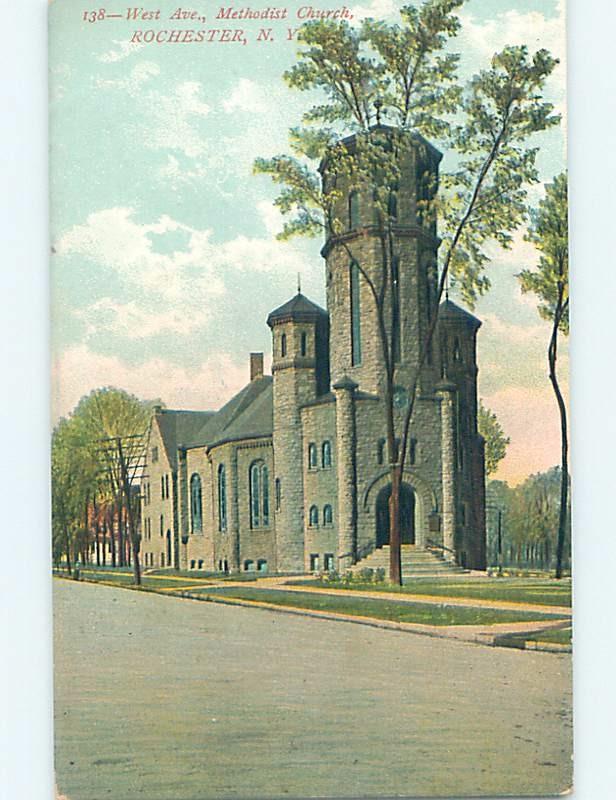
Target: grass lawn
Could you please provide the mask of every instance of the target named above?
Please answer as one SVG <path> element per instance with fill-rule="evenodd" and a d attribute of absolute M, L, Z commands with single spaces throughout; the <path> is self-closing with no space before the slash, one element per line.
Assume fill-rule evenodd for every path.
<path fill-rule="evenodd" d="M 530 640 L 533 641 L 547 643 L 552 643 L 566 645 L 571 645 L 572 641 L 572 627 L 562 629 L 550 630 L 526 635 L 522 638 L 526 641 Z"/>
<path fill-rule="evenodd" d="M 327 595 L 308 593 L 261 589 L 250 587 L 227 587 L 211 588 L 205 587 L 198 590 L 191 590 L 191 594 L 201 594 L 213 597 L 232 598 L 265 602 L 281 606 L 294 607 L 355 615 L 399 622 L 408 622 L 442 626 L 449 625 L 482 625 L 563 618 L 556 615 L 534 615 L 530 612 L 506 611 L 481 608 L 447 606 L 442 604 L 427 605 L 376 599 Z"/>
<path fill-rule="evenodd" d="M 557 581 L 553 579 L 507 578 L 490 579 L 491 578 L 468 578 L 460 580 L 455 578 L 433 579 L 408 579 L 402 587 L 392 586 L 386 583 L 363 583 L 357 580 L 347 584 L 341 581 L 334 582 L 320 581 L 293 581 L 294 585 L 308 585 L 317 587 L 373 591 L 398 592 L 402 594 L 411 594 L 441 596 L 456 598 L 472 598 L 553 606 L 571 606 L 571 579 Z"/>

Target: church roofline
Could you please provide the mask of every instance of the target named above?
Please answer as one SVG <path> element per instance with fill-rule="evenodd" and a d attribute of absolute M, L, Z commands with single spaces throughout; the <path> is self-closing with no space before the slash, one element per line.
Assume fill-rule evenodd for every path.
<path fill-rule="evenodd" d="M 482 324 L 481 320 L 448 299 L 447 299 L 439 305 L 439 320 L 448 321 L 459 321 L 478 329 Z"/>
<path fill-rule="evenodd" d="M 368 132 L 372 133 L 377 131 L 405 133 L 411 138 L 427 148 L 438 164 L 442 160 L 443 154 L 419 133 L 413 130 L 403 129 L 383 124 L 378 124 L 370 127 Z M 366 131 L 351 134 L 339 140 L 335 143 L 344 145 L 346 149 L 352 152 L 358 136 L 367 132 Z M 328 157 L 326 154 L 322 159 L 319 165 L 318 170 L 322 175 L 325 170 L 327 165 Z"/>

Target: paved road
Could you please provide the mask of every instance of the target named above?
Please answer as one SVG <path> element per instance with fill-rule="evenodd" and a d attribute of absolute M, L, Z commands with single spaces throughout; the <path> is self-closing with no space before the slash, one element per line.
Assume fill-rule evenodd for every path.
<path fill-rule="evenodd" d="M 56 657 L 56 762 L 59 789 L 71 800 L 133 800 L 199 800 L 203 798 L 348 797 L 559 793 L 570 784 L 570 657 L 478 646 L 355 625 L 191 601 L 100 586 L 55 581 Z"/>

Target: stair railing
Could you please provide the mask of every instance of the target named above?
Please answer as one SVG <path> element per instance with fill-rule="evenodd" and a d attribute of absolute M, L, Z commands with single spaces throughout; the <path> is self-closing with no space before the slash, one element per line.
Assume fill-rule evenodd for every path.
<path fill-rule="evenodd" d="M 456 552 L 450 548 L 447 547 L 430 539 L 427 539 L 426 542 L 427 549 L 431 550 L 435 550 L 439 551 L 439 554 L 444 557 L 445 552 L 451 553 L 454 557 L 454 561 L 456 557 Z"/>

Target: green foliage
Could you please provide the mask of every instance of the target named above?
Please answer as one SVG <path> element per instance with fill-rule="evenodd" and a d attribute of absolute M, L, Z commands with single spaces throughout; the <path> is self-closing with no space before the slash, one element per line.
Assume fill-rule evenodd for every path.
<path fill-rule="evenodd" d="M 488 484 L 487 495 L 488 525 L 488 546 L 493 564 L 497 564 L 495 539 L 496 533 L 495 511 L 500 510 L 502 514 L 502 544 L 504 564 L 521 566 L 531 564 L 544 569 L 549 569 L 555 555 L 559 525 L 561 478 L 561 468 L 555 467 L 545 472 L 531 475 L 521 484 L 513 488 L 500 481 L 492 481 Z M 570 549 L 570 515 L 567 513 L 567 540 Z"/>
<path fill-rule="evenodd" d="M 486 408 L 480 400 L 478 410 L 478 428 L 479 432 L 485 441 L 485 468 L 486 476 L 493 474 L 497 469 L 499 463 L 505 457 L 507 448 L 510 442 L 510 438 L 506 437 L 502 427 L 495 413 Z"/>
<path fill-rule="evenodd" d="M 567 335 L 569 331 L 568 221 L 568 182 L 566 173 L 560 173 L 546 189 L 545 196 L 540 202 L 538 210 L 531 213 L 531 224 L 526 240 L 532 242 L 541 253 L 537 270 L 525 269 L 519 275 L 522 291 L 535 293 L 539 301 L 538 310 L 542 318 L 553 322 L 558 315 L 557 325 L 559 331 Z"/>
<path fill-rule="evenodd" d="M 154 404 L 143 402 L 124 391 L 108 387 L 96 390 L 83 397 L 69 417 L 60 421 L 52 434 L 51 459 L 52 527 L 53 558 L 57 564 L 62 556 L 82 551 L 87 544 L 88 532 L 85 525 L 86 506 L 96 498 L 101 501 L 115 497 L 119 489 L 119 477 L 116 463 L 111 458 L 103 443 L 110 438 L 143 434 L 148 426 Z"/>
<path fill-rule="evenodd" d="M 428 0 L 420 5 L 401 8 L 399 25 L 367 19 L 359 29 L 333 21 L 309 22 L 300 29 L 298 62 L 283 76 L 291 88 L 319 93 L 325 100 L 309 107 L 300 126 L 289 133 L 294 154 L 255 161 L 255 172 L 270 175 L 283 189 L 275 203 L 287 219 L 281 238 L 297 235 L 315 236 L 324 229 L 336 235 L 344 229 L 344 221 L 335 217 L 341 196 L 334 185 L 322 189 L 315 162 L 327 159 L 329 173 L 351 177 L 351 186 L 371 187 L 377 220 L 385 234 L 393 222 L 388 210 L 391 194 L 397 192 L 400 158 L 404 148 L 423 146 L 414 133 L 424 135 L 455 156 L 455 169 L 441 173 L 438 195 L 434 186 L 419 203 L 424 224 L 439 220 L 441 275 L 448 272 L 469 306 L 488 289 L 486 243 L 494 241 L 506 248 L 512 244 L 512 234 L 526 218 L 527 186 L 537 181 L 536 148 L 527 145 L 529 137 L 560 122 L 551 105 L 542 98 L 543 87 L 557 62 L 545 49 L 530 55 L 526 46 L 508 47 L 493 56 L 490 66 L 474 75 L 465 87 L 459 83 L 457 73 L 459 55 L 443 50 L 461 29 L 457 12 L 464 0 Z M 352 151 L 340 138 L 347 133 L 357 136 Z M 377 124 L 382 118 L 392 127 L 386 136 Z"/>

